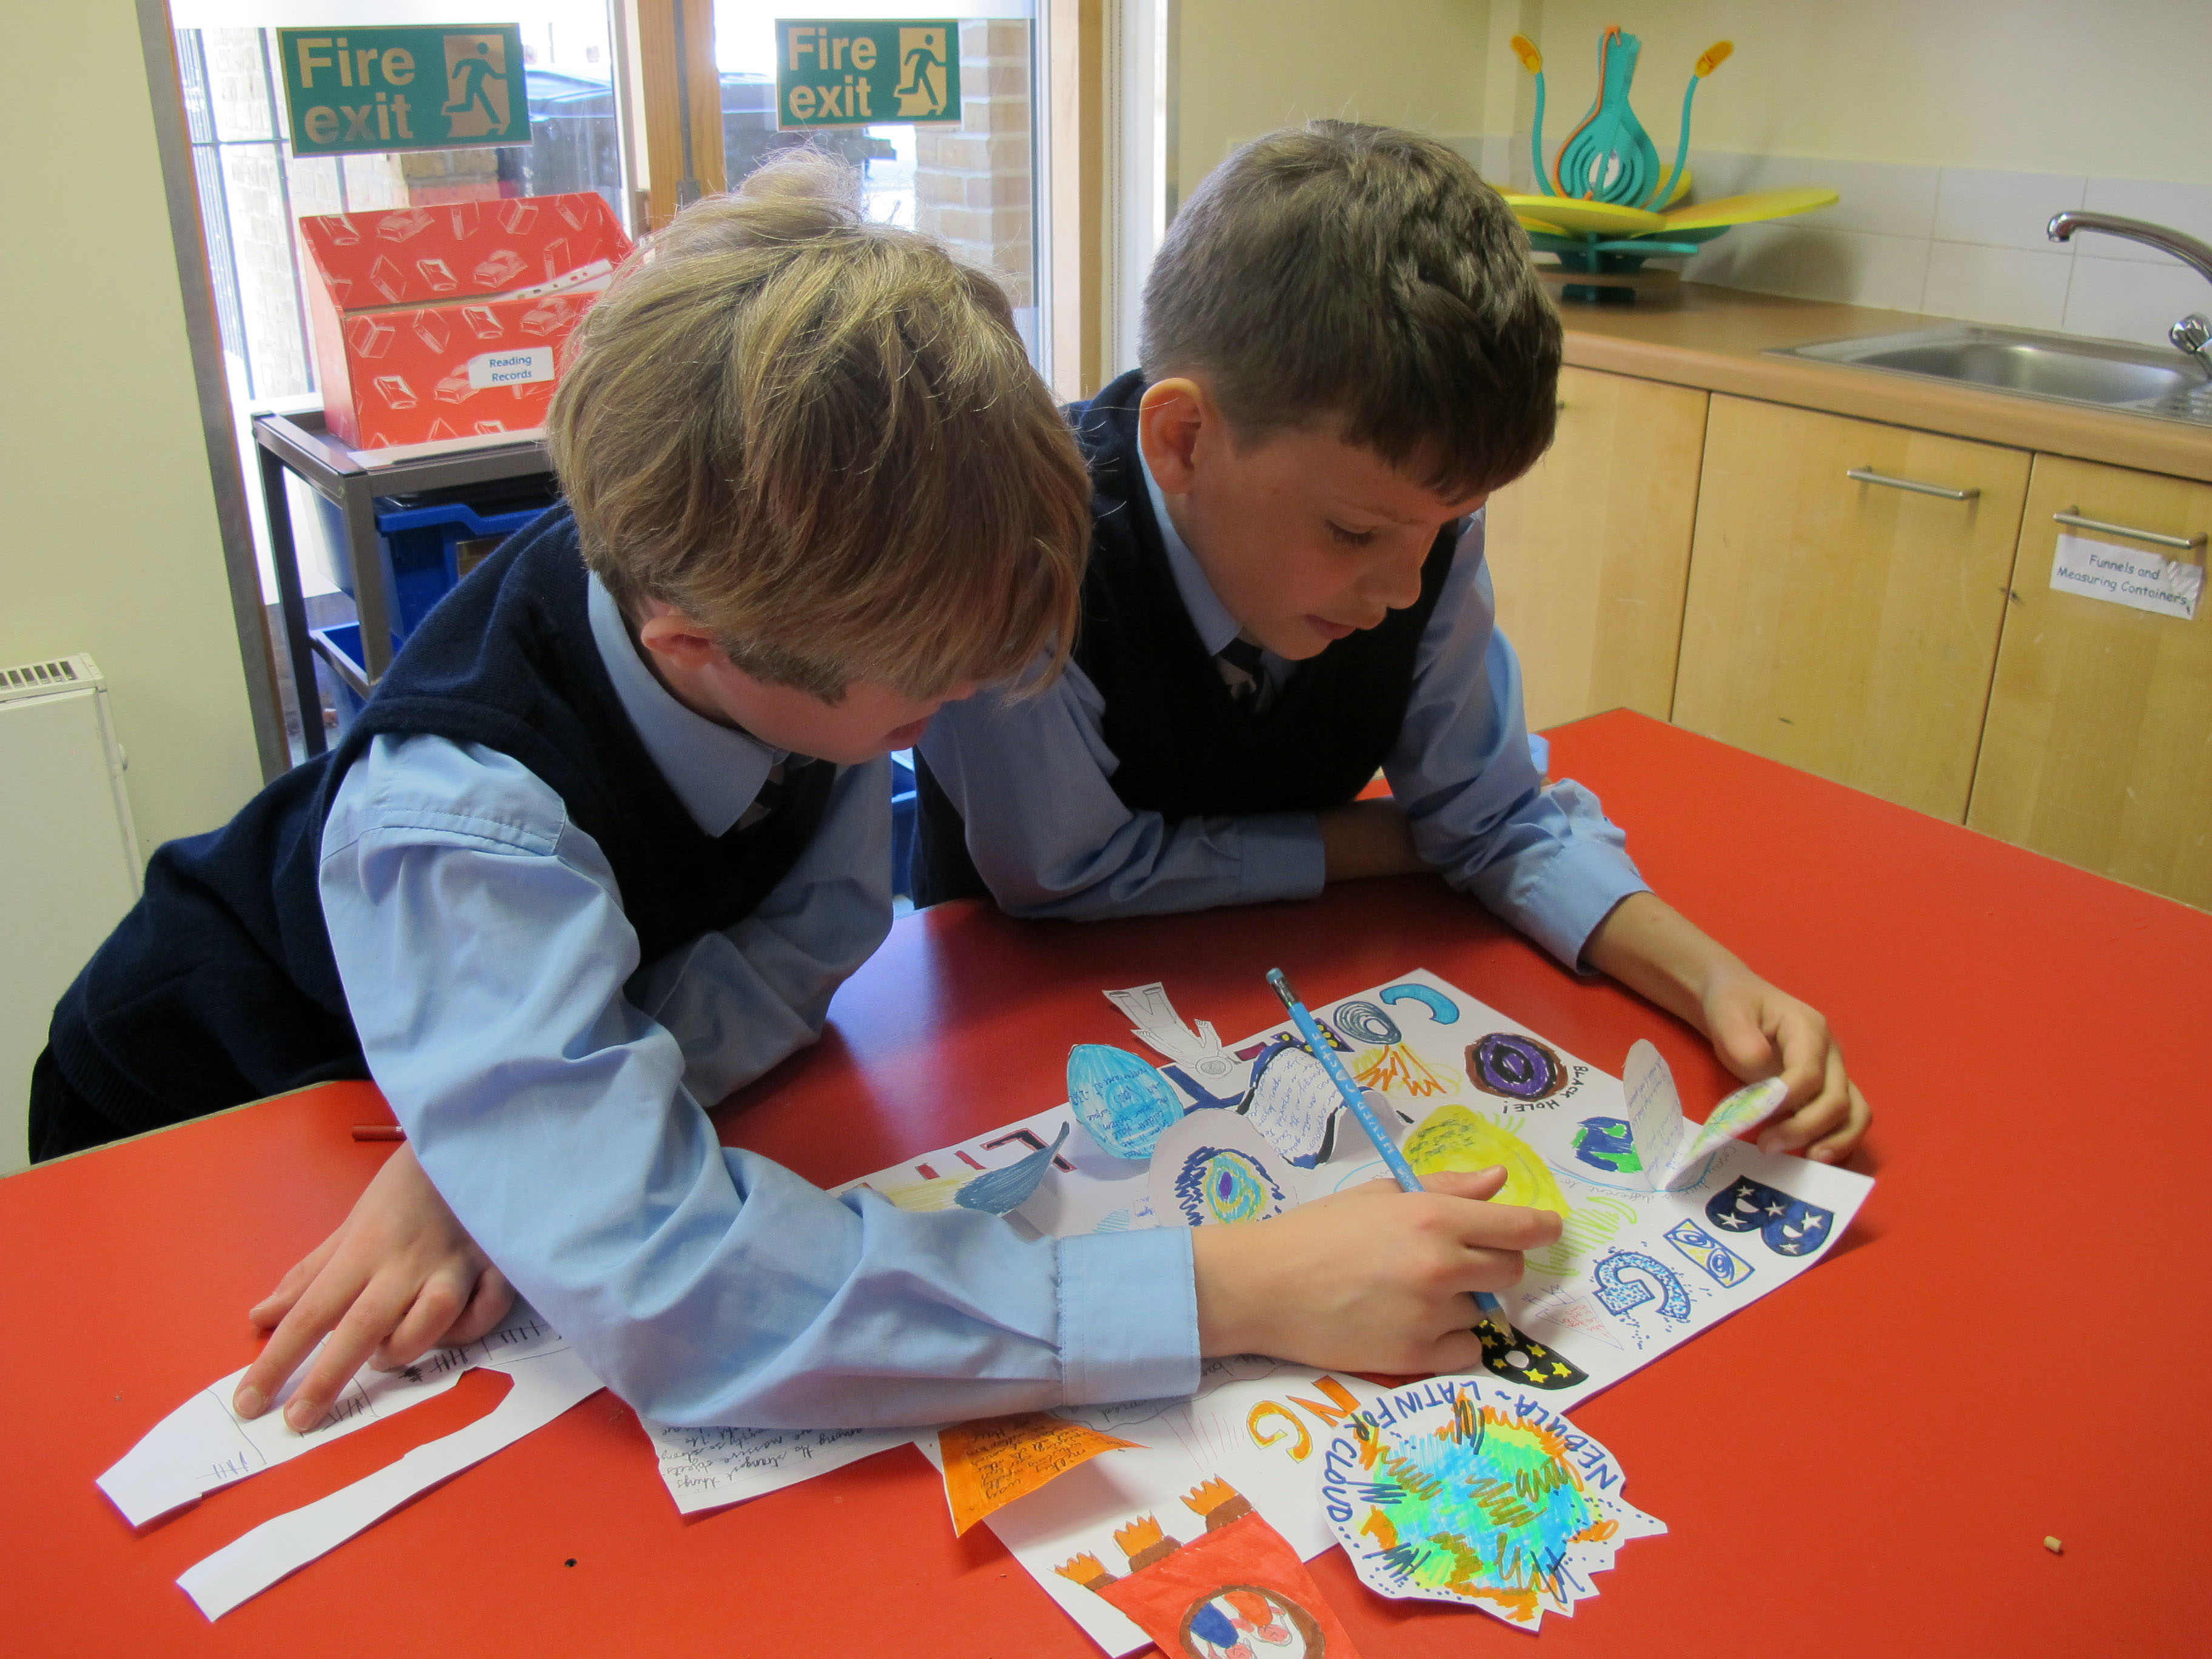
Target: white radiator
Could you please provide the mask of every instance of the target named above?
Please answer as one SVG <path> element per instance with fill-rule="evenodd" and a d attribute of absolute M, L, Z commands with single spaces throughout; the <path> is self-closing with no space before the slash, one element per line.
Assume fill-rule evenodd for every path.
<path fill-rule="evenodd" d="M 0 669 L 0 1175 L 25 1166 L 28 1079 L 57 1000 L 139 894 L 141 863 L 105 683 L 89 656 L 79 655 Z"/>

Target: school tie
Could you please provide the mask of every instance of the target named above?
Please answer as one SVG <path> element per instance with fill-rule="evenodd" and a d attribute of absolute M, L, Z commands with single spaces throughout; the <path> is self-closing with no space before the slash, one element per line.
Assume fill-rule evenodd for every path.
<path fill-rule="evenodd" d="M 779 808 L 790 784 L 795 781 L 805 768 L 818 763 L 809 757 L 788 756 L 772 765 L 755 799 L 739 817 L 736 827 L 739 831 L 750 830 L 771 817 Z"/>
<path fill-rule="evenodd" d="M 1273 701 L 1275 689 L 1262 666 L 1261 646 L 1240 637 L 1232 641 L 1215 655 L 1216 666 L 1235 703 L 1254 715 L 1264 714 Z"/>

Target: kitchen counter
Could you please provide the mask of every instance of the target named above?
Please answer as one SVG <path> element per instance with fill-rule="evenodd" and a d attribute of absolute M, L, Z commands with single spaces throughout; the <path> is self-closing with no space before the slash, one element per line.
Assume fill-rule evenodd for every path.
<path fill-rule="evenodd" d="M 1762 355 L 1771 349 L 1838 338 L 1903 332 L 1948 325 L 1956 319 L 1686 283 L 1657 295 L 1641 293 L 1632 308 L 1562 303 L 1568 365 L 2212 483 L 2212 428 L 2136 414 L 2097 410 L 1861 368 Z"/>

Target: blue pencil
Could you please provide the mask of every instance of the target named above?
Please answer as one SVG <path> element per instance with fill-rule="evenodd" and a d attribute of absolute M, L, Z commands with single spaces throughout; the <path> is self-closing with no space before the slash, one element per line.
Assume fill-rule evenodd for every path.
<path fill-rule="evenodd" d="M 1411 1193 L 1425 1190 L 1420 1179 L 1335 1054 L 1334 1048 L 1279 968 L 1269 970 L 1267 979 L 1285 1006 L 1294 1024 L 1331 1079 L 1352 1115 L 1403 1191 Z M 1502 1303 L 1493 1293 L 1479 1291 L 1473 1293 L 1484 1321 L 1507 1343 L 1514 1340 Z"/>

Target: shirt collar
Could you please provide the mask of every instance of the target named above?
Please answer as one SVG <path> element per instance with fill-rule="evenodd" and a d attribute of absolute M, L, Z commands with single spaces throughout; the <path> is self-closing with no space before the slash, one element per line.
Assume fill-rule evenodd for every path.
<path fill-rule="evenodd" d="M 1138 456 L 1154 515 L 1164 541 L 1178 593 L 1207 653 L 1213 656 L 1237 638 L 1241 629 L 1235 617 L 1220 601 L 1189 548 L 1182 538 L 1168 513 L 1164 496 L 1139 448 Z"/>
<path fill-rule="evenodd" d="M 707 719 L 682 704 L 663 686 L 641 656 L 617 605 L 595 573 L 588 573 L 587 611 L 593 640 L 622 706 L 651 759 L 702 832 L 717 838 L 727 832 L 759 793 L 771 768 L 786 756 L 744 732 Z"/>

